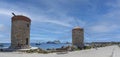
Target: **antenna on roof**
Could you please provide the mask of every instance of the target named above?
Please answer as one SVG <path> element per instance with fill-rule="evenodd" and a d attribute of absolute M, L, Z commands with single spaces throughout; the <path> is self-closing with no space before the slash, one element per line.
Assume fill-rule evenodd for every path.
<path fill-rule="evenodd" d="M 13 13 L 12 14 L 13 16 L 17 16 Z"/>

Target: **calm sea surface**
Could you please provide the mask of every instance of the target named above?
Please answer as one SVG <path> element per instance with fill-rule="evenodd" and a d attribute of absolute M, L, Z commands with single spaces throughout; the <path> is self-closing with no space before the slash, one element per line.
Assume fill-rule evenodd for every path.
<path fill-rule="evenodd" d="M 48 49 L 49 48 L 50 49 L 55 48 L 59 48 L 63 46 L 69 46 L 70 45 L 71 47 L 71 44 L 66 44 L 62 43 L 58 44 L 50 44 L 42 43 L 41 45 L 37 45 L 34 43 L 29 44 L 33 47 L 38 47 L 44 49 Z M 10 43 L 3 43 L 4 47 L 9 47 L 10 45 Z"/>

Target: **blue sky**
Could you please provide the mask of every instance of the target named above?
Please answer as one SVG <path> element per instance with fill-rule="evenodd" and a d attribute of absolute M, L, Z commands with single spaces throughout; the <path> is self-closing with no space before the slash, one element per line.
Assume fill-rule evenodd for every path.
<path fill-rule="evenodd" d="M 28 17 L 32 20 L 31 27 L 31 42 L 42 41 L 42 42 L 47 41 L 59 40 L 63 42 L 69 41 L 70 43 L 71 41 L 71 31 L 75 26 L 79 26 L 76 23 L 75 18 L 78 22 L 80 27 L 83 28 L 84 28 L 85 33 L 85 42 L 102 41 L 120 41 L 120 0 L 0 0 L 0 42 L 10 42 L 11 34 L 11 17 L 14 16 L 10 13 L 13 12 L 17 15 L 24 15 Z"/>

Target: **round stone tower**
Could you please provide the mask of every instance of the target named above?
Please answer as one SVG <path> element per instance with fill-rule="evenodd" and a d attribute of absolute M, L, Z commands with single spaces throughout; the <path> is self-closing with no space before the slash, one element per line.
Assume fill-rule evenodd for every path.
<path fill-rule="evenodd" d="M 72 29 L 72 44 L 75 46 L 80 47 L 78 48 L 83 48 L 84 46 L 84 29 L 79 27 L 76 27 Z"/>
<path fill-rule="evenodd" d="M 17 49 L 25 49 L 30 48 L 30 29 L 31 21 L 28 17 L 20 15 L 15 15 L 12 17 L 12 21 L 11 34 L 11 44 L 10 48 Z"/>

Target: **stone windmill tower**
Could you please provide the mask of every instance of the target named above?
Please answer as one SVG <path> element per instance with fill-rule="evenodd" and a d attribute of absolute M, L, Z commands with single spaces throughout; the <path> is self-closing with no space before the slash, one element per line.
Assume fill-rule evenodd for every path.
<path fill-rule="evenodd" d="M 84 46 L 84 29 L 79 27 L 80 26 L 73 28 L 72 31 L 72 43 L 75 47 L 76 46 L 80 48 L 83 48 Z"/>
<path fill-rule="evenodd" d="M 15 49 L 23 49 L 30 48 L 30 29 L 31 21 L 28 17 L 20 15 L 16 15 L 13 13 L 12 13 L 14 16 L 12 18 L 11 33 L 11 44 L 10 48 Z"/>
<path fill-rule="evenodd" d="M 76 22 L 78 26 L 74 27 L 72 30 L 72 45 L 78 47 L 79 48 L 83 48 L 84 46 L 84 29 L 79 27 L 77 20 Z"/>

